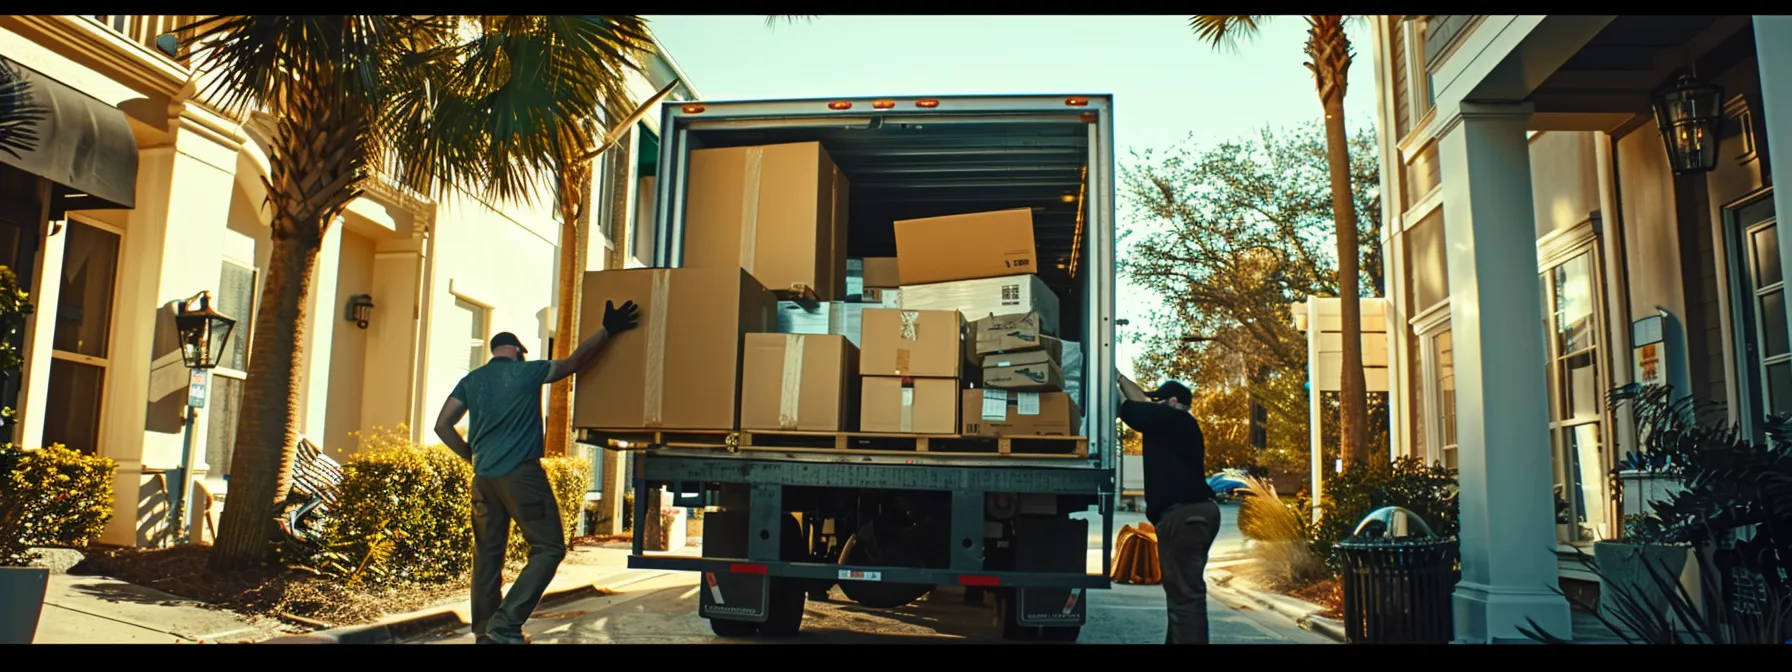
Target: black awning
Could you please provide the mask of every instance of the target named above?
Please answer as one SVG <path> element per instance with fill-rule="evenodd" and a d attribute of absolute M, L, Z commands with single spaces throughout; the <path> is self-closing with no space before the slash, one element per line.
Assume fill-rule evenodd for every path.
<path fill-rule="evenodd" d="M 31 69 L 0 57 L 14 74 L 23 74 L 31 103 L 45 113 L 29 126 L 35 130 L 35 146 L 0 152 L 0 162 L 47 179 L 58 185 L 51 215 L 57 219 L 66 210 L 134 208 L 139 151 L 126 113 Z"/>

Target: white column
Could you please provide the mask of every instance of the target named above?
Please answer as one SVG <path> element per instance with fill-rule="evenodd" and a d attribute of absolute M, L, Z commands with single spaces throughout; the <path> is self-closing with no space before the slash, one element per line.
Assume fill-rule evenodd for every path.
<path fill-rule="evenodd" d="M 1792 176 L 1792 16 L 1772 15 L 1757 15 L 1752 17 L 1757 55 L 1757 65 L 1763 104 L 1760 116 L 1766 129 L 1767 164 L 1773 176 Z M 1775 211 L 1782 225 L 1778 226 L 1782 267 L 1787 272 L 1792 272 L 1792 228 L 1785 225 L 1785 219 L 1792 210 L 1792 188 L 1776 188 L 1773 195 Z"/>
<path fill-rule="evenodd" d="M 1456 116 L 1446 122 L 1439 146 L 1455 365 L 1460 492 L 1462 576 L 1454 597 L 1456 639 L 1463 644 L 1526 640 L 1517 628 L 1531 621 L 1564 638 L 1570 635 L 1570 611 L 1566 600 L 1552 591 L 1558 581 L 1553 520 L 1544 348 L 1531 177 L 1526 127 L 1531 111 L 1528 105 L 1491 105 L 1463 102 Z"/>

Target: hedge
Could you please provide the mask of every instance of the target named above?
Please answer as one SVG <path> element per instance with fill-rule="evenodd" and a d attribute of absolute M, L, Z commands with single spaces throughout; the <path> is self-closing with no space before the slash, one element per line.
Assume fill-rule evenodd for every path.
<path fill-rule="evenodd" d="M 27 566 L 39 557 L 30 548 L 44 546 L 83 547 L 100 537 L 113 514 L 115 461 L 105 457 L 85 454 L 58 444 L 42 449 L 28 450 L 9 445 L 0 446 L 0 514 L 0 566 Z"/>

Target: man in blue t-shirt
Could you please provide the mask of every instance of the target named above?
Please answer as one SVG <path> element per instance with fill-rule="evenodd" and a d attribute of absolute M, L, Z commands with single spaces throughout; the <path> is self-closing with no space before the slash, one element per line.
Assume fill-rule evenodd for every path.
<path fill-rule="evenodd" d="M 472 503 L 474 554 L 471 594 L 472 630 L 478 643 L 529 644 L 521 628 L 540 600 L 565 554 L 564 528 L 550 484 L 540 461 L 545 450 L 540 387 L 573 375 L 592 362 L 614 335 L 637 326 L 638 307 L 630 300 L 620 308 L 607 301 L 602 329 L 575 349 L 567 359 L 526 361 L 527 350 L 513 333 L 499 333 L 491 340 L 492 360 L 461 378 L 441 410 L 434 431 L 452 451 L 473 464 Z M 511 523 L 515 521 L 530 549 L 527 564 L 507 595 L 501 595 L 502 573 Z M 464 440 L 455 426 L 470 411 L 469 436 Z"/>
<path fill-rule="evenodd" d="M 1217 536 L 1222 514 L 1205 477 L 1204 439 L 1198 422 L 1190 412 L 1192 392 L 1179 382 L 1167 381 L 1149 394 L 1122 374 L 1118 382 L 1123 399 L 1118 416 L 1141 436 L 1147 520 L 1156 528 L 1159 561 L 1169 614 L 1165 644 L 1208 644 L 1209 640 L 1205 572 L 1211 547 Z"/>

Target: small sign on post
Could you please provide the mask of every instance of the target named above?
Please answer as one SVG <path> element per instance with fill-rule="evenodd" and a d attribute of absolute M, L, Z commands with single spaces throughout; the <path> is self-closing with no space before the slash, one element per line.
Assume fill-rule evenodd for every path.
<path fill-rule="evenodd" d="M 208 372 L 203 369 L 191 370 L 190 376 L 188 405 L 193 408 L 205 408 L 208 382 Z"/>

